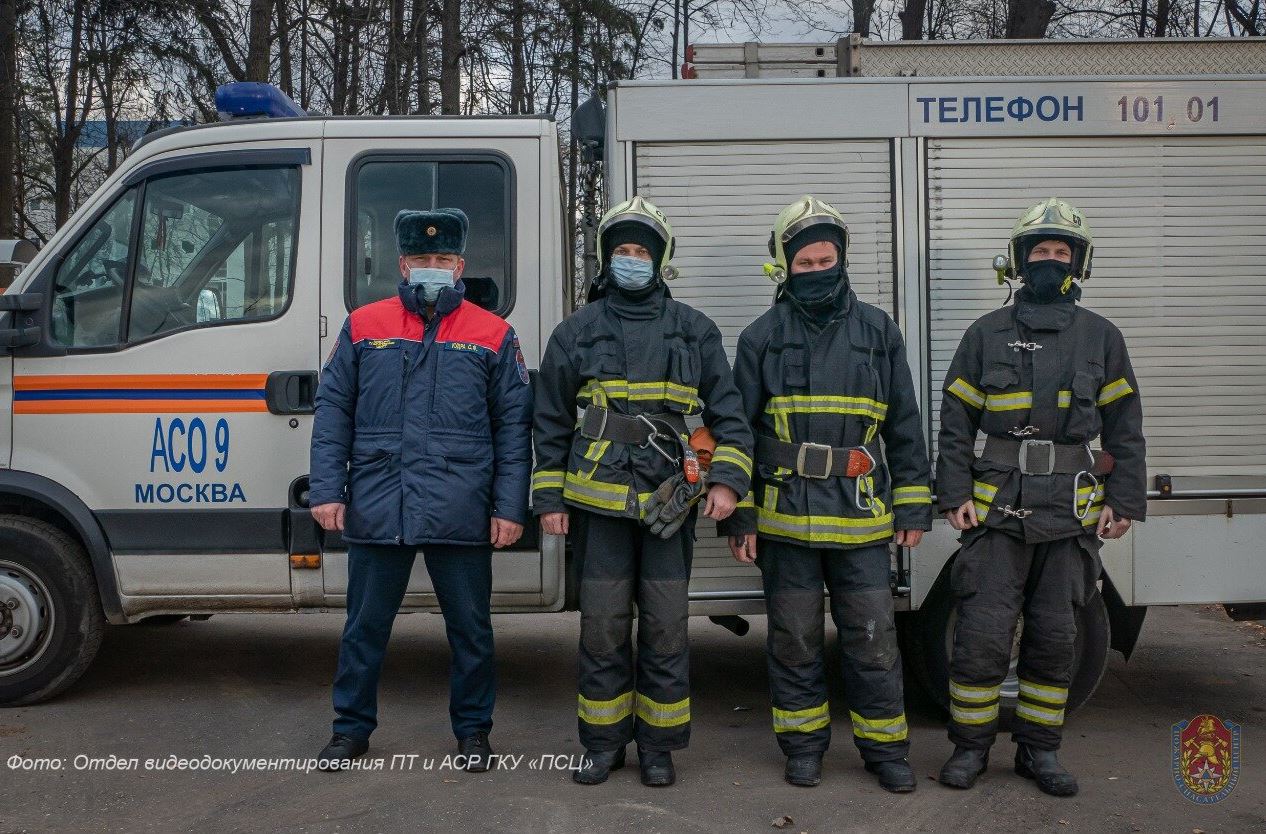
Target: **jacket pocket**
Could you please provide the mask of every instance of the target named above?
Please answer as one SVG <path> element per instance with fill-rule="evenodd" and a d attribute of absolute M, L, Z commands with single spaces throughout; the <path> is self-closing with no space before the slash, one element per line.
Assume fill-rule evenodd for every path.
<path fill-rule="evenodd" d="M 700 410 L 698 392 L 701 376 L 701 359 L 696 345 L 689 343 L 670 344 L 665 402 L 666 408 L 670 411 L 689 414 Z"/>
<path fill-rule="evenodd" d="M 427 470 L 428 478 L 419 484 L 420 506 L 409 508 L 421 516 L 421 537 L 432 540 L 456 541 L 477 544 L 489 541 L 492 483 L 496 472 L 489 438 L 433 435 L 428 441 Z"/>
<path fill-rule="evenodd" d="M 1087 442 L 1099 433 L 1101 426 L 1101 420 L 1097 405 L 1097 395 L 1104 378 L 1104 373 L 1101 367 L 1091 364 L 1087 369 L 1079 370 L 1074 373 L 1070 388 L 1068 415 L 1065 425 L 1064 434 L 1070 442 Z"/>
<path fill-rule="evenodd" d="M 403 383 L 408 361 L 408 352 L 402 349 L 397 342 L 389 346 L 363 349 L 358 356 L 359 365 L 357 386 L 356 423 L 357 428 L 399 428 L 402 423 L 404 393 Z"/>
<path fill-rule="evenodd" d="M 396 432 L 359 432 L 354 440 L 349 470 L 349 502 L 347 510 L 346 532 L 349 539 L 380 541 L 393 541 L 402 534 L 401 517 L 402 490 L 401 475 L 400 434 Z"/>

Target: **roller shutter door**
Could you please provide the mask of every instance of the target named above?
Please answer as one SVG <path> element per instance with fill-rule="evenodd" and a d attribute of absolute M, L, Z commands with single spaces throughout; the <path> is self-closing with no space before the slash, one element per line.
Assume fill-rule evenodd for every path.
<path fill-rule="evenodd" d="M 1094 272 L 1083 301 L 1113 321 L 1123 330 L 1142 388 L 1150 474 L 1197 475 L 1259 475 L 1266 471 L 1266 282 L 1266 146 L 1259 137 L 1212 137 L 1208 138 L 996 139 L 928 140 L 931 354 L 934 433 L 943 379 L 963 331 L 976 318 L 1001 304 L 1006 292 L 995 285 L 989 261 L 1004 249 L 1013 221 L 1025 207 L 1046 196 L 1058 195 L 1084 210 L 1095 238 Z"/>
<path fill-rule="evenodd" d="M 678 239 L 674 263 L 683 275 L 670 285 L 673 297 L 704 312 L 719 326 L 731 361 L 740 332 L 771 305 L 774 288 L 761 267 L 771 260 L 766 245 L 775 216 L 786 205 L 808 192 L 832 204 L 843 214 L 850 229 L 849 275 L 857 296 L 891 313 L 894 306 L 893 227 L 890 144 L 887 140 L 838 141 L 638 144 L 636 148 L 636 192 L 659 206 L 669 218 Z M 760 591 L 759 575 L 756 569 L 735 563 L 723 541 L 714 537 L 714 523 L 701 518 L 691 586 L 692 592 Z"/>

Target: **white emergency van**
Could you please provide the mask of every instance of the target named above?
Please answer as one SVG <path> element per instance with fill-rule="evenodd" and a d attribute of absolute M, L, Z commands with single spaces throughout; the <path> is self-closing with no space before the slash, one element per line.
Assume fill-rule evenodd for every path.
<path fill-rule="evenodd" d="M 315 373 L 350 309 L 394 292 L 397 278 L 391 219 L 400 207 L 461 206 L 472 219 L 467 273 L 475 300 L 510 319 L 532 368 L 572 298 L 556 126 L 542 118 L 283 118 L 244 119 L 170 131 L 147 139 L 26 267 L 0 305 L 0 447 L 0 704 L 32 703 L 62 691 L 90 664 L 105 625 L 218 613 L 330 609 L 345 602 L 346 546 L 314 526 L 305 505 Z M 808 191 L 838 206 L 851 226 L 850 277 L 859 295 L 891 312 L 905 334 L 932 441 L 942 377 L 966 324 L 1006 299 L 990 268 L 1021 208 L 1055 193 L 1084 209 L 1096 234 L 1095 271 L 1084 300 L 1123 327 L 1138 372 L 1147 421 L 1152 496 L 1148 522 L 1105 548 L 1102 592 L 1084 612 L 1072 701 L 1084 702 L 1099 681 L 1110 645 L 1129 654 L 1148 605 L 1206 602 L 1245 604 L 1266 602 L 1266 572 L 1257 543 L 1266 532 L 1266 240 L 1266 88 L 1263 76 L 962 78 L 835 78 L 616 82 L 609 91 L 603 142 L 608 201 L 642 193 L 665 209 L 679 235 L 673 295 L 712 316 L 732 351 L 739 332 L 769 304 L 774 289 L 761 271 L 770 224 L 780 207 Z M 957 545 L 940 520 L 918 551 L 894 553 L 893 581 L 910 661 L 933 693 L 944 693 L 951 614 L 944 575 Z M 494 555 L 494 611 L 552 611 L 574 606 L 575 585 L 564 541 L 531 531 L 514 550 Z M 763 613 L 758 573 L 733 561 L 710 525 L 700 524 L 690 608 L 742 632 L 740 615 Z M 409 610 L 435 610 L 435 598 L 420 567 L 404 603 Z"/>

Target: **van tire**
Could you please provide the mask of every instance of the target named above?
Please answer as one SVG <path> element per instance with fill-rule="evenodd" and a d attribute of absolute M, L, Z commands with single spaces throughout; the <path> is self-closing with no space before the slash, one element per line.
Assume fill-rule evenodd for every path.
<path fill-rule="evenodd" d="M 950 569 L 953 563 L 953 558 L 946 564 L 919 610 L 911 629 L 907 629 L 906 660 L 921 688 L 948 716 L 949 704 L 949 660 L 955 611 L 949 584 Z M 1096 589 L 1088 602 L 1079 612 L 1073 675 L 1066 710 L 1070 714 L 1091 698 L 1106 671 L 1108 650 L 1112 641 L 1107 608 L 1101 593 Z M 999 732 L 1009 731 L 1016 702 L 1015 695 L 1004 681 Z M 1014 686 L 1014 680 L 1009 673 L 1009 680 Z"/>
<path fill-rule="evenodd" d="M 7 636 L 0 641 L 0 706 L 11 707 L 28 705 L 51 699 L 75 683 L 94 660 L 103 638 L 105 619 L 85 549 L 67 533 L 44 521 L 16 515 L 0 515 L 0 605 L 10 610 L 0 612 L 0 630 Z"/>

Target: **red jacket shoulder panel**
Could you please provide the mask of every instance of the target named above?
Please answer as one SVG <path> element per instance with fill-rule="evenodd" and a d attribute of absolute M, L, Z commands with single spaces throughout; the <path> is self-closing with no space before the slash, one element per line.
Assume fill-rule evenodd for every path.
<path fill-rule="evenodd" d="M 353 343 L 371 339 L 402 339 L 422 342 L 424 326 L 421 318 L 406 309 L 398 297 L 392 297 L 360 307 L 350 314 L 350 335 Z"/>
<path fill-rule="evenodd" d="M 459 342 L 475 344 L 488 349 L 495 353 L 499 352 L 510 326 L 505 320 L 464 299 L 462 304 L 443 319 L 436 337 L 438 342 Z"/>

